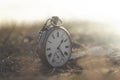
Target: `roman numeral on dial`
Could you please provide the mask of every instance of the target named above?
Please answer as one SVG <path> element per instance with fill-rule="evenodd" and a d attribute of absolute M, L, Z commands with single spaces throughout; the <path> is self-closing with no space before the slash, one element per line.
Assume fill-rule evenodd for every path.
<path fill-rule="evenodd" d="M 51 48 L 47 48 L 47 51 L 51 50 Z"/>
<path fill-rule="evenodd" d="M 65 51 L 64 54 L 67 55 L 69 54 Z"/>
<path fill-rule="evenodd" d="M 53 42 L 49 41 L 47 42 L 51 43 Z"/>
<path fill-rule="evenodd" d="M 54 57 L 52 60 L 53 64 L 55 61 Z"/>
<path fill-rule="evenodd" d="M 65 42 L 69 39 L 65 39 L 64 42 Z"/>
<path fill-rule="evenodd" d="M 51 57 L 52 55 L 52 53 L 50 53 L 49 52 L 48 57 Z"/>
<path fill-rule="evenodd" d="M 69 46 L 65 46 L 65 48 L 69 48 Z"/>
<path fill-rule="evenodd" d="M 52 35 L 52 38 L 55 39 L 55 37 L 56 36 Z"/>

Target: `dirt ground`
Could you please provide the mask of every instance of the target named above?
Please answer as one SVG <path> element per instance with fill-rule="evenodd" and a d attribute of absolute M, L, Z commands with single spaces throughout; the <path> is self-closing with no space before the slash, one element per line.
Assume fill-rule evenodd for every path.
<path fill-rule="evenodd" d="M 39 31 L 44 23 L 27 24 L 23 23 L 18 25 L 19 24 L 14 23 L 8 24 L 2 24 L 0 28 L 0 80 L 119 80 L 120 78 L 120 53 L 119 46 L 120 46 L 119 42 L 120 38 L 118 36 L 111 33 L 105 31 L 105 26 L 103 26 L 103 25 L 85 21 L 81 22 L 66 22 L 66 24 L 64 24 L 71 34 L 72 40 L 72 44 L 73 46 L 71 59 L 69 60 L 67 64 L 62 67 L 58 69 L 53 68 L 49 68 L 41 63 L 41 61 L 36 52 L 36 48 L 38 44 L 37 40 L 38 40 Z"/>

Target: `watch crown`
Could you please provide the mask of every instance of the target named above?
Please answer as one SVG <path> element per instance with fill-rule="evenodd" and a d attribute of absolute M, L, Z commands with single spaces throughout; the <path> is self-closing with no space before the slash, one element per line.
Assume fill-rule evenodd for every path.
<path fill-rule="evenodd" d="M 59 20 L 58 16 L 52 16 L 52 19 L 51 19 L 53 23 L 53 24 L 57 25 L 57 24 Z"/>

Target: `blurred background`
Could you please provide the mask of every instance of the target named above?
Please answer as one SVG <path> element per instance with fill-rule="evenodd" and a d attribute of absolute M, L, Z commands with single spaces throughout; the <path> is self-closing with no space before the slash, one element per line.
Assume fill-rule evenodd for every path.
<path fill-rule="evenodd" d="M 50 0 L 52 1 L 46 0 L 4 0 L 0 0 L 0 16 L 1 20 L 11 20 L 11 19 L 20 21 L 24 20 L 28 21 L 33 20 L 39 20 L 50 17 L 54 15 L 56 15 L 62 18 L 67 19 L 76 19 L 89 20 L 100 21 L 104 22 L 105 21 L 111 23 L 119 23 L 120 20 L 118 19 L 120 18 L 119 13 L 119 1 L 117 0 L 84 0 L 69 0 Z"/>
<path fill-rule="evenodd" d="M 102 22 L 113 26 L 112 29 L 114 33 L 120 34 L 120 27 L 119 29 L 120 23 L 120 13 L 119 9 L 120 5 L 119 4 L 120 2 L 117 0 L 83 0 L 64 0 L 50 0 L 52 1 L 46 0 L 0 0 L 0 22 L 9 21 L 13 20 L 17 22 L 21 22 L 26 21 L 26 22 L 38 20 L 43 20 L 48 18 L 52 16 L 58 16 L 63 19 L 68 20 L 86 20 L 98 22 Z"/>
<path fill-rule="evenodd" d="M 88 79 L 95 80 L 119 80 L 120 78 L 119 73 L 120 75 L 120 18 L 120 11 L 119 9 L 120 5 L 120 1 L 116 0 L 0 0 L 0 80 L 56 80 L 90 80 Z M 41 63 L 41 61 L 36 52 L 36 48 L 38 45 L 38 40 L 39 32 L 43 26 L 46 20 L 52 17 L 53 16 L 58 16 L 63 22 L 63 26 L 69 31 L 71 35 L 73 48 L 72 51 L 73 51 L 71 59 L 68 63 L 59 70 L 55 71 L 52 70 L 54 69 L 50 69 L 45 66 Z"/>

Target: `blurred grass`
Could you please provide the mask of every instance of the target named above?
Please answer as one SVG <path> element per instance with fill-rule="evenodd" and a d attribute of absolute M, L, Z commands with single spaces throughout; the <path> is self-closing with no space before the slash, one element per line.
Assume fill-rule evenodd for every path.
<path fill-rule="evenodd" d="M 82 74 L 76 74 L 72 73 L 65 75 L 66 74 L 61 75 L 63 74 L 54 75 L 49 77 L 43 76 L 45 77 L 39 76 L 41 73 L 42 72 L 40 72 L 42 68 L 41 67 L 40 60 L 37 55 L 35 51 L 38 43 L 37 40 L 39 31 L 42 27 L 44 23 L 45 22 L 26 23 L 19 23 L 14 22 L 10 23 L 5 23 L 0 25 L 0 80 L 12 80 L 13 76 L 15 80 L 18 80 L 14 77 L 18 77 L 21 79 L 19 80 L 37 80 L 41 79 L 48 80 L 88 80 L 119 80 L 119 75 L 118 75 L 120 72 L 111 74 L 108 77 L 107 72 L 109 75 L 109 72 L 114 66 L 111 67 L 111 64 L 109 64 L 108 59 L 107 57 L 100 57 L 88 56 L 84 58 L 80 59 L 79 59 L 77 63 L 84 68 L 84 70 Z M 113 34 L 109 32 L 107 25 L 99 23 L 87 21 L 65 21 L 64 24 L 65 28 L 67 28 L 71 34 L 73 46 L 73 53 L 77 52 L 75 51 L 81 49 L 81 50 L 95 46 L 101 46 L 105 48 L 110 48 L 115 46 L 113 45 L 117 45 L 114 47 L 119 47 L 118 42 L 115 42 L 120 40 L 118 36 Z M 111 75 L 115 77 L 116 78 L 110 79 L 109 78 Z M 120 69 L 115 66 L 114 70 L 118 69 L 119 72 L 120 70 Z M 36 78 L 33 76 L 38 76 L 37 78 Z M 27 76 L 25 79 L 24 76 Z M 21 77 L 18 76 L 23 76 Z"/>
<path fill-rule="evenodd" d="M 16 75 L 17 73 L 22 74 L 20 73 L 25 73 L 25 72 L 29 73 L 29 70 L 32 74 L 34 72 L 37 66 L 34 63 L 38 62 L 35 60 L 34 62 L 34 60 L 36 56 L 35 50 L 37 42 L 35 41 L 37 41 L 34 37 L 36 36 L 34 35 L 30 35 L 34 32 L 33 31 L 37 30 L 37 23 L 35 26 L 36 28 L 32 27 L 33 25 L 24 24 L 18 25 L 15 23 L 11 23 L 11 25 L 9 25 L 5 24 L 0 27 L 1 28 L 0 31 L 0 59 L 1 66 L 0 68 L 2 68 L 0 72 L 2 76 L 3 75 L 9 75 L 14 74 Z M 29 68 L 33 68 L 34 69 L 29 69 Z M 40 60 L 38 59 L 37 59 L 38 61 Z M 22 66 L 25 65 L 27 66 Z"/>

